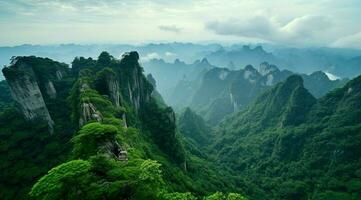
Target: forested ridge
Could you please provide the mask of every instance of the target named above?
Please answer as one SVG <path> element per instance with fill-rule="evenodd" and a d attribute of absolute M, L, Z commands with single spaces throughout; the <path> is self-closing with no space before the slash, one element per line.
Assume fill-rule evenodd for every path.
<path fill-rule="evenodd" d="M 0 199 L 195 199 L 199 198 L 246 199 L 241 195 L 235 193 L 237 190 L 230 174 L 219 170 L 206 159 L 193 154 L 182 144 L 187 142 L 177 131 L 175 114 L 172 109 L 164 104 L 152 85 L 142 73 L 142 68 L 138 62 L 139 56 L 137 52 L 125 53 L 120 61 L 114 58 L 105 51 L 96 60 L 76 56 L 70 69 L 64 64 L 38 57 L 15 57 L 10 66 L 3 70 L 12 90 L 12 94 L 19 96 L 12 101 L 8 95 L 1 99 L 4 106 L 0 114 L 1 149 L 0 153 L 2 174 L 0 184 L 1 188 Z M 43 117 L 47 110 L 51 118 Z M 10 89 L 3 81 L 5 91 Z M 29 113 L 23 116 L 25 107 Z M 47 124 L 46 120 L 53 122 Z M 45 104 L 41 104 L 43 98 Z"/>
<path fill-rule="evenodd" d="M 289 74 L 277 83 L 266 87 L 257 81 L 254 95 L 244 100 L 242 96 L 236 97 L 248 103 L 244 108 L 235 111 L 224 117 L 223 110 L 216 109 L 206 114 L 186 108 L 176 113 L 166 103 L 158 91 L 156 82 L 152 75 L 144 75 L 138 52 L 127 52 L 118 60 L 105 51 L 96 58 L 75 57 L 71 66 L 46 58 L 31 56 L 13 57 L 10 65 L 2 70 L 7 81 L 0 82 L 0 199 L 174 199 L 235 200 L 258 199 L 338 199 L 361 199 L 361 189 L 361 75 L 317 99 L 304 85 L 305 76 Z M 251 65 L 233 74 L 220 85 L 207 78 L 215 94 L 199 94 L 192 106 L 203 106 L 212 98 L 227 89 L 242 91 L 241 85 L 252 85 L 253 77 L 247 71 L 258 73 Z M 213 68 L 208 70 L 208 78 L 212 75 L 218 77 L 230 70 Z M 215 98 L 213 104 L 228 106 L 229 102 L 222 104 L 222 98 Z M 209 123 L 206 118 L 215 117 L 220 123 Z M 324 86 L 328 89 L 321 88 L 323 93 L 332 86 Z M 206 82 L 195 83 L 204 87 Z"/>

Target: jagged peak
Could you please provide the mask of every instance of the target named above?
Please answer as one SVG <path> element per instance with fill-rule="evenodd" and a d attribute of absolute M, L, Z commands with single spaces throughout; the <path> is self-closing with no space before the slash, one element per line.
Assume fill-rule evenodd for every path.
<path fill-rule="evenodd" d="M 245 66 L 244 70 L 247 71 L 256 71 L 256 70 L 252 65 L 248 65 L 246 66 Z"/>
<path fill-rule="evenodd" d="M 258 71 L 262 76 L 264 76 L 272 72 L 276 71 L 280 71 L 278 67 L 276 65 L 270 64 L 268 62 L 264 62 L 260 64 Z"/>
<path fill-rule="evenodd" d="M 262 46 L 256 46 L 253 50 L 255 51 L 264 52 L 265 52 Z"/>
<path fill-rule="evenodd" d="M 326 74 L 324 72 L 320 71 L 316 71 L 311 74 L 310 75 L 311 78 L 315 78 L 321 80 L 330 80 Z"/>
<path fill-rule="evenodd" d="M 127 52 L 122 55 L 121 62 L 137 62 L 138 64 L 139 56 L 138 52 L 134 51 L 130 51 L 132 52 Z"/>
<path fill-rule="evenodd" d="M 3 75 L 7 74 L 7 79 L 17 78 L 17 74 L 25 73 L 25 71 L 30 75 L 37 79 L 43 84 L 48 81 L 44 81 L 53 79 L 58 80 L 63 79 L 63 76 L 67 74 L 69 69 L 67 64 L 58 62 L 51 59 L 33 56 L 17 56 L 11 58 L 11 62 L 9 66 L 3 68 Z"/>
<path fill-rule="evenodd" d="M 230 71 L 230 70 L 226 68 L 222 68 L 216 67 L 214 68 L 213 68 L 206 72 L 206 73 L 203 78 L 206 79 L 214 80 L 215 78 L 221 80 L 225 80 L 227 77 Z"/>
<path fill-rule="evenodd" d="M 297 75 L 291 75 L 283 82 L 277 84 L 271 89 L 267 91 L 257 98 L 253 107 L 248 108 L 249 114 L 246 119 L 247 120 L 257 118 L 260 123 L 269 125 L 273 124 L 275 125 L 279 123 L 283 126 L 292 125 L 298 124 L 305 120 L 307 114 L 311 108 L 316 102 L 316 100 L 303 86 L 303 80 L 301 76 Z"/>
<path fill-rule="evenodd" d="M 179 60 L 178 58 L 174 60 L 174 64 L 181 65 L 186 65 L 186 63 L 185 62 L 180 60 L 180 58 Z"/>
<path fill-rule="evenodd" d="M 209 60 L 208 62 L 207 58 L 203 58 L 200 63 L 201 64 L 206 65 L 210 65 Z"/>

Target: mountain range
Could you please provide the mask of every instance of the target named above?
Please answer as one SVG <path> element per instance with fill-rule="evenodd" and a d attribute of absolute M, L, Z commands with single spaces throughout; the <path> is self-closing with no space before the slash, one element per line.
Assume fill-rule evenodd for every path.
<path fill-rule="evenodd" d="M 294 73 L 287 70 L 281 70 L 275 65 L 264 62 L 259 65 L 257 70 L 251 65 L 247 65 L 244 69 L 236 70 L 230 70 L 227 68 L 220 68 L 214 67 L 204 73 L 192 81 L 182 81 L 175 87 L 174 91 L 179 94 L 183 94 L 184 99 L 174 95 L 169 99 L 168 103 L 178 110 L 188 106 L 201 114 L 210 124 L 215 125 L 223 119 L 227 115 L 244 109 L 259 95 L 276 84 L 284 80 Z M 330 80 L 324 72 L 318 71 L 309 75 L 305 74 L 300 74 L 304 80 L 306 88 L 317 98 L 321 97 L 331 90 L 341 86 L 346 82 L 346 79 L 342 80 Z"/>
<path fill-rule="evenodd" d="M 147 63 L 154 59 L 162 59 L 166 62 L 170 63 L 177 59 L 189 64 L 201 58 L 206 58 L 213 65 L 220 67 L 226 67 L 232 69 L 240 69 L 249 64 L 255 66 L 263 62 L 274 63 L 282 69 L 287 69 L 299 73 L 311 73 L 315 71 L 324 71 L 329 72 L 343 78 L 351 78 L 360 73 L 360 59 L 361 51 L 356 49 L 332 48 L 293 48 L 268 44 L 246 44 L 224 45 L 215 43 L 211 44 L 179 43 L 174 42 L 172 43 L 154 43 L 134 45 L 122 44 L 91 44 L 87 45 L 75 44 L 49 45 L 24 45 L 8 47 L 0 47 L 0 66 L 7 65 L 13 56 L 23 56 L 32 55 L 40 57 L 45 57 L 69 64 L 72 62 L 74 55 L 82 56 L 86 58 L 91 57 L 95 57 L 105 50 L 119 59 L 124 52 L 135 50 L 141 54 L 140 62 L 144 64 L 144 68 L 147 69 Z"/>
<path fill-rule="evenodd" d="M 349 81 L 343 88 L 336 89 L 322 97 L 317 99 L 304 87 L 302 77 L 297 75 L 292 75 L 283 82 L 278 83 L 271 89 L 261 95 L 245 110 L 235 114 L 219 125 L 215 131 L 213 147 L 211 151 L 215 156 L 215 160 L 232 168 L 242 177 L 250 193 L 254 193 L 257 199 L 358 199 L 360 195 L 360 139 L 360 119 L 361 76 Z"/>
<path fill-rule="evenodd" d="M 204 59 L 188 64 L 179 60 L 172 63 L 161 59 L 152 59 L 142 65 L 142 55 L 135 51 L 124 52 L 120 58 L 103 50 L 96 58 L 77 56 L 68 64 L 50 59 L 34 56 L 15 56 L 2 71 L 6 79 L 0 83 L 0 199 L 150 199 L 173 200 L 177 199 L 230 200 L 264 199 L 323 200 L 356 200 L 361 198 L 361 117 L 361 77 L 331 80 L 329 72 L 298 73 L 279 67 L 275 58 L 275 64 L 263 62 L 265 58 L 270 59 L 276 55 L 264 53 L 261 62 L 253 57 L 245 62 L 258 62 L 241 68 L 235 61 L 224 68 L 212 64 L 211 58 L 204 55 Z M 251 55 L 266 51 L 261 48 L 241 47 L 243 51 L 251 51 Z M 232 46 L 221 55 L 227 55 L 228 51 L 237 51 L 238 46 Z M 342 51 L 349 56 L 353 53 Z M 224 58 L 220 55 L 219 62 Z"/>

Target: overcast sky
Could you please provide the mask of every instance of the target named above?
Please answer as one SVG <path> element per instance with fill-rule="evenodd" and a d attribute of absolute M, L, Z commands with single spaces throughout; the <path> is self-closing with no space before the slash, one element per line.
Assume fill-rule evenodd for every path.
<path fill-rule="evenodd" d="M 171 42 L 175 41 L 186 42 L 268 42 L 278 44 L 294 46 L 324 46 L 361 48 L 361 0 L 176 0 L 74 0 L 0 0 L 0 46 L 24 44 L 95 43 L 126 43 Z"/>

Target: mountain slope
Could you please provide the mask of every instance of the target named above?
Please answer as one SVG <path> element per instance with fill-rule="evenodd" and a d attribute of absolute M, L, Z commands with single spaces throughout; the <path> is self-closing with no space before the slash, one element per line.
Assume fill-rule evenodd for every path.
<path fill-rule="evenodd" d="M 178 128 L 179 128 L 182 135 L 190 139 L 194 142 L 199 146 L 204 146 L 210 142 L 211 130 L 211 129 L 204 121 L 202 117 L 193 112 L 190 108 L 186 108 L 186 109 L 181 115 L 179 118 L 178 123 Z"/>
<path fill-rule="evenodd" d="M 154 83 L 150 77 L 146 78 L 139 63 L 139 54 L 135 52 L 125 53 L 119 61 L 106 52 L 102 52 L 97 59 L 74 58 L 76 67 L 72 70 L 66 65 L 46 58 L 32 57 L 16 57 L 9 67 L 2 69 L 11 90 L 15 104 L 0 113 L 0 132 L 1 142 L 0 155 L 2 175 L 0 181 L 1 190 L 0 199 L 80 199 L 159 199 L 177 196 L 203 196 L 218 191 L 240 191 L 235 185 L 233 176 L 213 165 L 203 157 L 199 157 L 184 147 L 176 126 L 175 112 L 154 97 Z M 207 180 L 210 174 L 215 180 Z M 172 192 L 190 192 L 194 193 L 174 193 Z"/>
<path fill-rule="evenodd" d="M 317 101 L 303 86 L 301 76 L 291 76 L 286 81 L 279 84 L 259 97 L 251 106 L 244 111 L 234 115 L 221 123 L 216 132 L 217 138 L 212 152 L 216 154 L 218 162 L 229 166 L 247 182 L 253 183 L 248 186 L 248 193 L 255 199 L 356 199 L 361 198 L 360 189 L 360 153 L 361 123 L 360 119 L 361 81 L 361 76 L 349 82 L 342 88 L 334 90 Z"/>
<path fill-rule="evenodd" d="M 196 87 L 189 86 L 189 88 L 193 88 L 193 96 L 191 96 L 192 101 L 188 104 L 191 108 L 204 116 L 207 122 L 214 126 L 228 115 L 237 111 L 245 109 L 248 105 L 256 99 L 256 97 L 269 88 L 282 81 L 294 73 L 287 70 L 280 70 L 274 65 L 265 62 L 260 64 L 259 68 L 256 70 L 252 65 L 247 65 L 244 69 L 238 70 L 230 70 L 226 68 L 214 68 L 206 72 L 202 78 L 201 83 Z M 313 95 L 318 98 L 324 95 L 329 91 L 335 88 L 342 86 L 346 80 L 331 80 L 322 72 L 316 72 L 309 75 L 301 74 L 304 80 L 304 85 L 311 93 Z M 177 91 L 178 93 L 182 93 L 182 91 Z M 185 105 L 188 102 L 184 101 Z"/>
<path fill-rule="evenodd" d="M 146 63 L 144 68 L 147 73 L 151 73 L 157 81 L 158 85 L 159 92 L 163 95 L 166 101 L 172 102 L 178 100 L 172 96 L 175 94 L 172 92 L 174 87 L 176 87 L 177 83 L 183 80 L 187 80 L 192 81 L 204 70 L 208 70 L 215 67 L 209 63 L 207 59 L 197 60 L 190 64 L 188 64 L 176 58 L 173 63 L 166 62 L 162 59 L 152 59 Z"/>

